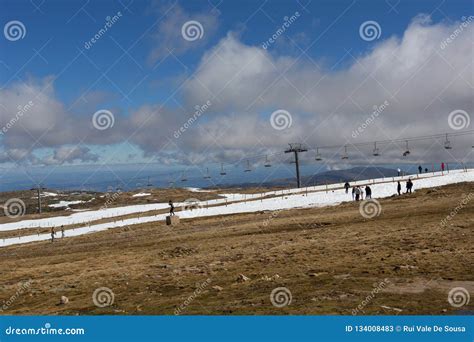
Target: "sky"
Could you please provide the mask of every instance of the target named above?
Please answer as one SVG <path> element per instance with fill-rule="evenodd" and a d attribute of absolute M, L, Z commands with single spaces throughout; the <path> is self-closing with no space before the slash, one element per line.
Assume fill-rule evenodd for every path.
<path fill-rule="evenodd" d="M 164 1 L 122 0 L 118 1 L 0 0 L 0 20 L 4 28 L 0 43 L 0 168 L 28 170 L 38 167 L 90 166 L 155 164 L 174 173 L 194 167 L 218 173 L 222 164 L 254 169 L 270 158 L 273 163 L 287 163 L 290 155 L 282 153 L 290 143 L 303 142 L 310 150 L 302 156 L 302 163 L 314 162 L 316 146 L 324 157 L 323 169 L 339 169 L 352 165 L 448 162 L 469 163 L 473 158 L 473 134 L 448 137 L 455 149 L 443 149 L 445 137 L 410 142 L 411 159 L 402 157 L 406 138 L 438 134 L 456 134 L 472 130 L 474 70 L 473 65 L 473 2 L 468 0 L 312 1 L 246 1 Z M 374 157 L 372 143 L 379 141 L 380 156 Z M 345 145 L 350 159 L 341 159 Z"/>

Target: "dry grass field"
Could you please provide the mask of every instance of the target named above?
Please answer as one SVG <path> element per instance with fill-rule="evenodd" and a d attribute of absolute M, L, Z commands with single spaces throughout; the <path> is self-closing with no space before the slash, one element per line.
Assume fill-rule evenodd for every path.
<path fill-rule="evenodd" d="M 172 228 L 162 223 L 146 224 L 114 229 L 78 237 L 0 248 L 0 299 L 4 301 L 3 314 L 93 315 L 114 314 L 124 315 L 137 314 L 221 314 L 225 315 L 262 314 L 460 314 L 474 310 L 474 300 L 460 308 L 452 307 L 447 300 L 450 289 L 460 286 L 474 294 L 473 262 L 474 258 L 474 200 L 461 205 L 463 199 L 474 191 L 474 183 L 464 183 L 438 188 L 419 190 L 413 194 L 379 200 L 382 210 L 380 215 L 369 220 L 360 214 L 358 203 L 350 202 L 331 207 L 264 212 L 182 220 L 180 225 Z M 94 290 L 107 286 L 113 293 L 113 304 L 103 307 L 95 305 L 92 299 Z M 281 307 L 273 305 L 270 299 L 272 290 L 283 286 L 292 298 Z M 453 218 L 444 225 L 442 219 L 454 212 Z M 68 304 L 60 304 L 62 295 L 68 298 Z"/>

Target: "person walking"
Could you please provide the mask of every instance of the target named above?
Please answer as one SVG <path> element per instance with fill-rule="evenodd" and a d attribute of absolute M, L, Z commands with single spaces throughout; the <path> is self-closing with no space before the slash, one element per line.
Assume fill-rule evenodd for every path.
<path fill-rule="evenodd" d="M 65 236 L 65 232 L 64 225 L 61 225 L 61 238 L 64 238 Z"/>
<path fill-rule="evenodd" d="M 425 173 L 428 173 L 428 168 L 425 168 Z"/>
<path fill-rule="evenodd" d="M 55 233 L 55 229 L 54 225 L 51 229 L 51 242 L 54 242 L 55 235 L 56 231 Z"/>
<path fill-rule="evenodd" d="M 359 201 L 361 192 L 360 188 L 357 186 L 355 189 L 355 200 L 358 201 Z"/>
<path fill-rule="evenodd" d="M 372 191 L 370 187 L 371 186 L 366 185 L 368 186 L 365 187 L 366 199 L 371 199 Z"/>
<path fill-rule="evenodd" d="M 406 192 L 411 194 L 412 192 L 413 183 L 412 183 L 411 179 L 408 179 L 408 180 L 406 184 Z"/>
<path fill-rule="evenodd" d="M 401 169 L 399 168 L 397 169 L 398 177 L 401 175 Z"/>
<path fill-rule="evenodd" d="M 421 165 L 420 164 L 418 168 L 419 174 L 422 174 L 423 169 Z"/>
<path fill-rule="evenodd" d="M 346 194 L 347 194 L 350 187 L 349 181 L 348 183 L 347 181 L 344 185 L 345 190 Z"/>
<path fill-rule="evenodd" d="M 354 187 L 356 186 L 352 187 L 352 200 L 355 200 L 355 193 L 356 187 Z"/>
<path fill-rule="evenodd" d="M 445 165 L 443 161 L 441 164 L 441 169 L 444 173 L 445 167 Z"/>
<path fill-rule="evenodd" d="M 401 187 L 400 181 L 398 181 L 397 186 L 397 191 L 398 195 L 401 195 L 402 185 Z"/>
<path fill-rule="evenodd" d="M 169 200 L 170 211 L 169 212 L 170 216 L 175 216 L 174 210 L 174 206 L 172 200 Z"/>

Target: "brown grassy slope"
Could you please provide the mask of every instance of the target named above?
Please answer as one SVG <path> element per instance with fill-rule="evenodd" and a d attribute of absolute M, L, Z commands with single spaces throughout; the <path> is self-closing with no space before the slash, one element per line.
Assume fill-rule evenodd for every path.
<path fill-rule="evenodd" d="M 474 276 L 472 270 L 473 251 L 474 201 L 467 201 L 445 228 L 440 225 L 441 220 L 458 206 L 466 195 L 474 193 L 474 183 L 466 183 L 434 189 L 421 190 L 412 195 L 380 200 L 383 212 L 377 218 L 365 219 L 360 215 L 358 203 L 347 203 L 332 207 L 234 215 L 185 220 L 173 230 L 161 224 L 149 224 L 116 229 L 51 243 L 43 242 L 0 249 L 1 300 L 14 296 L 22 281 L 33 280 L 26 293 L 19 295 L 4 313 L 9 314 L 171 314 L 190 297 L 194 297 L 182 310 L 181 314 L 349 314 L 368 297 L 373 289 L 386 279 L 384 289 L 364 304 L 363 314 L 439 314 L 460 312 L 446 302 L 448 291 L 455 286 L 462 286 L 474 293 Z M 108 287 L 116 294 L 113 305 L 103 308 L 94 306 L 91 295 L 98 287 Z M 286 287 L 292 292 L 292 303 L 279 309 L 270 303 L 270 292 L 277 287 Z M 61 295 L 68 296 L 70 303 L 58 305 Z M 473 310 L 473 299 L 461 310 Z M 239 283 L 239 273 L 251 279 Z M 194 292 L 200 285 L 203 291 L 195 297 Z"/>

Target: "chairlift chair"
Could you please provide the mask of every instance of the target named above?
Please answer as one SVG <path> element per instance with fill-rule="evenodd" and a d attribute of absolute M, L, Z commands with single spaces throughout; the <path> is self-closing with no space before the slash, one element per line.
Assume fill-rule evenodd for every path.
<path fill-rule="evenodd" d="M 322 159 L 321 154 L 319 152 L 319 148 L 317 148 L 315 160 L 317 161 L 321 161 Z"/>
<path fill-rule="evenodd" d="M 341 157 L 341 159 L 349 159 L 349 157 L 347 151 L 347 146 L 344 146 L 344 153 Z"/>
<path fill-rule="evenodd" d="M 220 175 L 222 176 L 226 175 L 226 172 L 224 168 L 224 165 L 225 164 L 221 163 L 221 170 Z"/>
<path fill-rule="evenodd" d="M 406 140 L 406 148 L 403 154 L 404 157 L 410 154 L 408 143 L 408 140 Z"/>
<path fill-rule="evenodd" d="M 374 142 L 374 145 L 373 156 L 380 156 L 379 150 L 376 145 L 376 142 Z"/>
<path fill-rule="evenodd" d="M 210 176 L 208 168 L 206 168 L 207 172 L 206 170 L 206 176 L 205 174 L 204 179 L 211 179 L 211 176 Z"/>
<path fill-rule="evenodd" d="M 271 167 L 271 164 L 268 159 L 268 156 L 266 156 L 264 167 L 269 168 L 267 167 Z"/>
<path fill-rule="evenodd" d="M 251 170 L 249 160 L 247 160 L 247 168 L 243 171 L 246 172 L 250 172 Z"/>
<path fill-rule="evenodd" d="M 446 139 L 444 144 L 444 148 L 448 150 L 452 149 L 451 143 L 448 139 L 448 134 L 446 134 Z"/>

